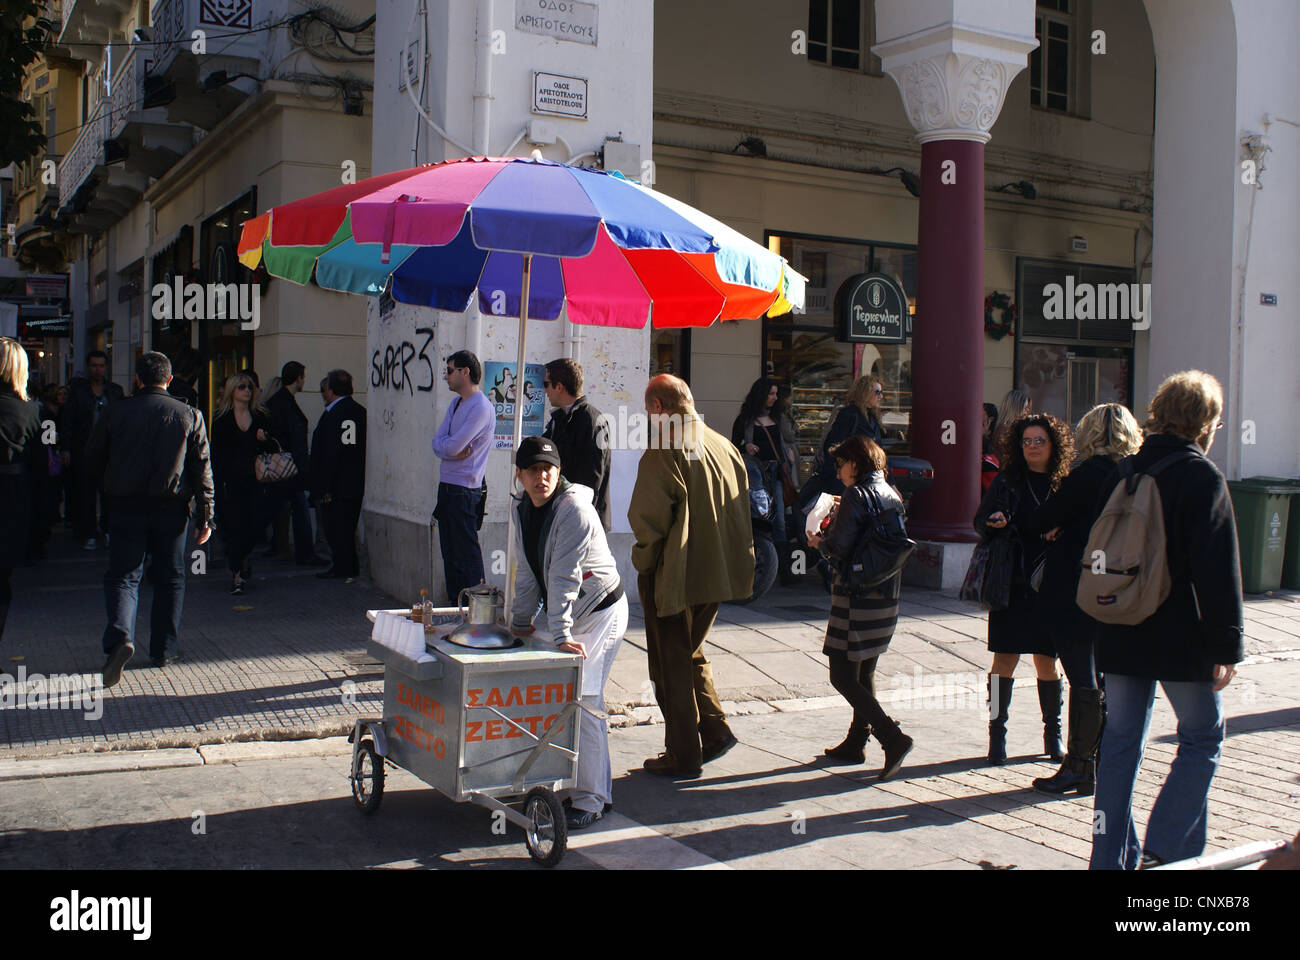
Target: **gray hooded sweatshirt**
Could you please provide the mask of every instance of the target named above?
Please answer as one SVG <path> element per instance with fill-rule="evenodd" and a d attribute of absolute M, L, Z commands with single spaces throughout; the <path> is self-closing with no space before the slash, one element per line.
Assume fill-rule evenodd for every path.
<path fill-rule="evenodd" d="M 578 484 L 569 484 L 555 494 L 547 525 L 542 528 L 542 576 L 546 584 L 547 617 L 556 644 L 572 641 L 573 628 L 622 585 L 616 564 L 608 545 L 600 518 L 594 507 L 594 494 L 591 488 Z M 517 562 L 515 584 L 516 590 L 512 605 L 512 626 L 516 629 L 527 629 L 542 600 L 541 588 L 525 555 L 523 532 L 525 509 L 531 509 L 531 502 L 516 505 L 517 519 L 514 532 Z"/>

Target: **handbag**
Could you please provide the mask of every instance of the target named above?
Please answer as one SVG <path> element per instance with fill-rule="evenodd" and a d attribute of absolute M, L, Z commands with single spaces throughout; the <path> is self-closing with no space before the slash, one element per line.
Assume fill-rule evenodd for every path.
<path fill-rule="evenodd" d="M 277 452 L 258 454 L 254 461 L 254 475 L 257 482 L 269 484 L 281 482 L 296 477 L 299 471 L 291 454 L 284 452 L 276 440 Z"/>
<path fill-rule="evenodd" d="M 777 471 L 778 477 L 782 485 L 783 497 L 783 505 L 790 506 L 798 500 L 800 491 L 790 476 L 788 465 L 781 455 L 782 446 L 777 444 L 772 438 L 769 427 L 762 426 L 774 451 L 778 452 Z"/>
<path fill-rule="evenodd" d="M 1018 538 L 1009 534 L 1001 533 L 980 541 L 974 549 L 959 595 L 960 600 L 975 603 L 987 610 L 1004 610 L 1010 605 L 1011 584 L 1014 571 L 1017 563 L 1020 544 Z"/>
<path fill-rule="evenodd" d="M 899 573 L 915 551 L 917 544 L 907 536 L 901 512 L 897 507 L 884 508 L 877 492 L 869 487 L 862 487 L 870 505 L 871 516 L 864 533 L 840 574 L 852 595 L 859 595 L 881 586 Z"/>

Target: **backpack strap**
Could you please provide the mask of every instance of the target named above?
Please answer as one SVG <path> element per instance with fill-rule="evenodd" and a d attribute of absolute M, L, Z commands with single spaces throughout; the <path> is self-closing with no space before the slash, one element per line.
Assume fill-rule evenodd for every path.
<path fill-rule="evenodd" d="M 1145 474 L 1154 478 L 1168 467 L 1178 462 L 1198 459 L 1198 455 L 1191 451 L 1182 450 L 1169 454 L 1162 458 L 1145 471 Z"/>

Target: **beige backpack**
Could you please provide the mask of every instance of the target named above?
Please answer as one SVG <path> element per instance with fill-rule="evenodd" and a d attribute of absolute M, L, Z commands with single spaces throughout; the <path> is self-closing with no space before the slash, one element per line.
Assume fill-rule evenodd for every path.
<path fill-rule="evenodd" d="M 1191 458 L 1191 454 L 1180 451 L 1160 459 L 1145 472 L 1135 472 L 1133 457 L 1126 458 L 1118 464 L 1119 481 L 1092 527 L 1081 563 L 1082 567 L 1076 598 L 1079 608 L 1094 619 L 1106 624 L 1139 625 L 1154 614 L 1169 596 L 1172 584 L 1167 555 L 1163 508 L 1155 477 L 1172 463 Z"/>

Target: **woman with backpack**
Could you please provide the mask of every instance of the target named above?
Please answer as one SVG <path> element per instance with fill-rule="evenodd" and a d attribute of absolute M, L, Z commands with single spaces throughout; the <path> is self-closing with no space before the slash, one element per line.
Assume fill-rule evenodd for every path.
<path fill-rule="evenodd" d="M 1044 754 L 1059 763 L 1064 759 L 1059 728 L 1063 684 L 1056 670 L 1050 611 L 1035 592 L 1047 546 L 1035 519 L 1036 512 L 1055 495 L 1068 471 L 1072 449 L 1069 427 L 1048 413 L 1023 416 L 999 431 L 1001 470 L 985 494 L 974 519 L 975 530 L 983 537 L 1012 536 L 1011 569 L 1005 572 L 1010 582 L 1010 602 L 1006 609 L 989 611 L 988 648 L 994 655 L 989 679 L 989 764 L 998 766 L 1006 761 L 1006 725 L 1014 684 L 1014 671 L 1021 655 L 1033 654 L 1044 733 Z"/>
<path fill-rule="evenodd" d="M 1244 656 L 1242 587 L 1235 520 L 1227 482 L 1206 454 L 1212 445 L 1223 408 L 1222 388 L 1214 377 L 1201 371 L 1184 371 L 1162 382 L 1149 408 L 1145 440 L 1135 457 L 1121 462 L 1103 489 L 1106 498 L 1120 494 L 1119 482 L 1136 475 L 1135 501 L 1154 480 L 1160 510 L 1143 518 L 1129 513 L 1128 520 L 1145 519 L 1140 542 L 1158 543 L 1161 525 L 1166 545 L 1158 558 L 1146 556 L 1144 567 L 1155 569 L 1163 559 L 1166 591 L 1142 584 L 1141 596 L 1111 587 L 1115 610 L 1134 602 L 1133 615 L 1101 624 L 1097 632 L 1097 665 L 1105 676 L 1108 714 L 1098 763 L 1090 869 L 1132 869 L 1200 856 L 1205 848 L 1210 785 L 1217 768 L 1225 733 L 1222 694 Z M 1131 813 L 1132 794 L 1142 762 L 1157 680 L 1177 716 L 1177 753 L 1148 819 L 1144 842 L 1140 844 Z"/>
<path fill-rule="evenodd" d="M 887 650 L 897 621 L 901 572 L 861 595 L 854 595 L 845 574 L 845 561 L 853 557 L 855 547 L 870 533 L 876 510 L 897 510 L 901 517 L 903 505 L 899 494 L 885 481 L 885 452 L 873 441 L 858 434 L 830 450 L 845 490 L 823 536 L 811 536 L 808 543 L 829 555 L 835 567 L 830 614 L 823 651 L 829 658 L 830 682 L 854 709 L 852 721 L 844 742 L 824 751 L 833 760 L 855 764 L 865 762 L 864 746 L 872 732 L 886 751 L 880 779 L 885 780 L 896 774 L 914 741 L 900 731 L 898 724 L 886 714 L 875 696 L 873 681 L 878 658 Z"/>
<path fill-rule="evenodd" d="M 1054 795 L 1075 791 L 1080 795 L 1092 795 L 1095 785 L 1095 761 L 1105 719 L 1105 695 L 1099 685 L 1094 656 L 1094 640 L 1097 623 L 1082 612 L 1076 602 L 1081 566 L 1091 527 L 1100 508 L 1099 496 L 1119 460 L 1136 452 L 1142 443 L 1142 431 L 1131 413 L 1119 403 L 1094 406 L 1080 421 L 1074 435 L 1076 463 L 1057 493 L 1038 510 L 1035 522 L 1049 542 L 1043 585 L 1039 593 L 1052 620 L 1056 651 L 1070 684 L 1066 759 L 1053 777 L 1034 779 L 1034 788 Z"/>

